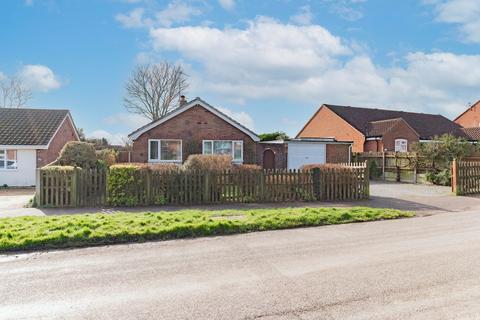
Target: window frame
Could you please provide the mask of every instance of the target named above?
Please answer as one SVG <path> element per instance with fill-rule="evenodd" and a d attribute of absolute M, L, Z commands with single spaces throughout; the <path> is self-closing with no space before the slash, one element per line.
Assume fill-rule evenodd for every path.
<path fill-rule="evenodd" d="M 202 154 L 206 155 L 207 154 L 211 154 L 211 155 L 215 154 L 214 151 L 214 142 L 231 142 L 231 146 L 232 146 L 231 150 L 232 162 L 237 163 L 243 163 L 244 157 L 244 141 L 242 140 L 202 140 Z M 240 159 L 236 159 L 234 158 L 235 148 L 235 144 L 240 144 L 241 146 L 241 157 Z M 205 153 L 205 143 L 211 143 L 211 149 L 212 153 Z"/>
<path fill-rule="evenodd" d="M 3 160 L 0 160 L 0 163 L 4 162 L 3 163 L 3 165 L 0 165 L 0 171 L 8 171 L 10 172 L 19 170 L 18 165 L 18 149 L 14 149 L 0 148 L 0 151 L 3 151 L 4 155 L 4 156 Z M 15 160 L 12 160 L 7 157 L 8 151 L 14 151 L 15 153 Z M 7 164 L 9 160 L 15 162 L 15 167 L 14 169 L 8 168 L 8 164 Z"/>
<path fill-rule="evenodd" d="M 182 139 L 148 139 L 148 162 L 151 163 L 182 163 L 183 161 L 183 143 Z M 162 160 L 161 157 L 162 156 L 161 151 L 161 147 L 162 141 L 179 142 L 180 142 L 180 153 L 179 160 Z M 158 142 L 158 159 L 151 159 L 151 142 L 154 141 Z"/>
<path fill-rule="evenodd" d="M 395 152 L 408 152 L 408 140 L 403 138 L 397 138 L 399 139 L 395 139 L 395 144 L 394 149 L 395 147 Z M 397 150 L 397 142 L 398 142 L 400 147 L 399 149 L 401 149 L 401 148 L 403 145 L 402 143 L 404 142 L 405 149 L 404 151 L 402 150 Z"/>

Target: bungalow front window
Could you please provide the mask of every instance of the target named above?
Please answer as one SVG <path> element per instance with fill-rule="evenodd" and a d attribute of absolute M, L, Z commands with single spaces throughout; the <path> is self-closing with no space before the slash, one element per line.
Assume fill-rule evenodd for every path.
<path fill-rule="evenodd" d="M 405 139 L 396 139 L 395 142 L 395 152 L 407 152 L 408 150 L 408 141 Z"/>
<path fill-rule="evenodd" d="M 150 139 L 149 142 L 149 162 L 182 162 L 182 140 L 162 139 Z"/>
<path fill-rule="evenodd" d="M 225 140 L 203 140 L 203 154 L 231 155 L 234 162 L 243 162 L 243 141 Z"/>
<path fill-rule="evenodd" d="M 18 168 L 17 165 L 17 150 L 14 150 L 0 149 L 0 170 L 15 170 Z"/>

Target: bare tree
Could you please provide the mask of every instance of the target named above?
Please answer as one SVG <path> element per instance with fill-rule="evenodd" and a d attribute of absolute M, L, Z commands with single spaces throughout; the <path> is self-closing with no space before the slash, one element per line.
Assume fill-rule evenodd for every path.
<path fill-rule="evenodd" d="M 25 105 L 32 97 L 32 93 L 30 89 L 26 87 L 24 83 L 18 78 L 13 77 L 11 78 L 6 78 L 0 79 L 0 107 L 9 108 L 19 108 Z"/>
<path fill-rule="evenodd" d="M 165 61 L 158 64 L 150 64 L 137 66 L 127 83 L 126 88 L 126 94 L 124 98 L 124 105 L 127 111 L 134 113 L 143 115 L 153 121 L 159 119 L 171 110 L 179 106 L 179 98 L 188 87 L 187 77 L 181 65 L 175 65 Z"/>

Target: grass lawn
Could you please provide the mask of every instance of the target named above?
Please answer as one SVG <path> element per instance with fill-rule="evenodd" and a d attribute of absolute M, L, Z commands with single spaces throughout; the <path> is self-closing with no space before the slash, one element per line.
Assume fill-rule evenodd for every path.
<path fill-rule="evenodd" d="M 87 246 L 132 242 L 142 242 L 150 240 L 163 240 L 250 232 L 311 226 L 315 226 L 411 217 L 413 213 L 389 209 L 381 209 L 357 207 L 353 208 L 295 208 L 273 209 L 235 210 L 216 211 L 186 210 L 171 212 L 157 212 L 71 215 L 40 217 L 36 216 L 25 217 L 5 218 L 0 218 L 0 251 L 14 251 Z"/>

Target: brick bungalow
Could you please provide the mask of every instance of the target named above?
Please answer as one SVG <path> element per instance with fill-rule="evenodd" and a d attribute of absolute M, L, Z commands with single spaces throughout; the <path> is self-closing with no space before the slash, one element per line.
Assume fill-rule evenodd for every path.
<path fill-rule="evenodd" d="M 78 134 L 69 111 L 65 110 L 32 109 L 22 108 L 0 108 L 0 185 L 19 186 L 28 186 L 35 185 L 36 169 L 41 167 L 57 159 L 60 151 L 67 142 L 79 140 Z"/>
<path fill-rule="evenodd" d="M 179 108 L 175 109 L 163 117 L 144 126 L 131 133 L 129 137 L 133 142 L 131 157 L 131 162 L 152 163 L 182 163 L 192 154 L 231 154 L 234 163 L 253 164 L 258 164 L 268 168 L 297 168 L 303 163 L 324 163 L 329 161 L 348 162 L 350 154 L 350 143 L 336 141 L 332 139 L 312 139 L 308 140 L 296 139 L 289 141 L 261 142 L 257 134 L 226 115 L 216 108 L 199 98 L 187 102 L 183 96 Z"/>
<path fill-rule="evenodd" d="M 452 121 L 440 115 L 389 110 L 362 108 L 323 104 L 299 132 L 296 138 L 329 137 L 339 140 L 353 141 L 353 152 L 375 152 L 388 151 L 405 152 L 410 151 L 415 143 L 419 141 L 427 141 L 444 134 L 451 134 L 468 138 L 460 126 Z"/>

